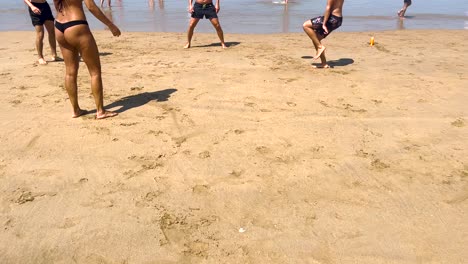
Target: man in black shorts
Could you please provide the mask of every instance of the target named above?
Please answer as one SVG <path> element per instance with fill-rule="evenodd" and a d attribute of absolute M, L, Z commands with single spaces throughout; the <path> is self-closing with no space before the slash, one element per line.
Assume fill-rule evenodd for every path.
<path fill-rule="evenodd" d="M 330 67 L 327 63 L 324 51 L 325 51 L 326 47 L 322 45 L 321 40 L 325 38 L 334 30 L 340 27 L 342 23 L 342 8 L 345 0 L 327 0 L 327 4 L 324 16 L 317 17 L 307 21 L 303 23 L 303 28 L 305 32 L 309 37 L 312 41 L 314 45 L 316 50 L 316 55 L 312 58 L 316 61 L 320 56 L 322 64 L 316 68 L 328 68 Z"/>
<path fill-rule="evenodd" d="M 404 4 L 402 8 L 398 13 L 399 18 L 400 17 L 404 17 L 407 9 L 412 3 L 412 1 L 410 0 L 404 0 Z"/>
<path fill-rule="evenodd" d="M 221 43 L 222 48 L 226 48 L 224 40 L 223 31 L 219 22 L 217 14 L 220 9 L 219 0 L 216 0 L 216 5 L 213 5 L 212 0 L 196 0 L 195 4 L 192 7 L 192 0 L 189 0 L 189 5 L 188 10 L 191 15 L 191 19 L 189 23 L 189 27 L 187 33 L 188 41 L 184 48 L 190 48 L 194 30 L 200 19 L 205 18 L 209 19 L 212 24 L 216 30 Z"/>
<path fill-rule="evenodd" d="M 54 27 L 54 18 L 51 10 L 49 5 L 46 0 L 23 0 L 29 6 L 29 12 L 33 26 L 35 27 L 36 33 L 36 48 L 38 55 L 38 62 L 41 66 L 47 64 L 47 61 L 44 59 L 43 52 L 44 25 L 48 33 L 48 38 L 51 50 L 52 56 L 52 60 L 55 61 L 59 59 L 57 55 L 56 46 L 55 32 Z"/>

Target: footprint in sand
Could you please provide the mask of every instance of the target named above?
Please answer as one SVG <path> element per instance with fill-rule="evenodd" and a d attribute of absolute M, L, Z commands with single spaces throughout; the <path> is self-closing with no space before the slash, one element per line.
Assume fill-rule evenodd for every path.
<path fill-rule="evenodd" d="M 23 102 L 20 100 L 16 99 L 9 102 L 9 103 L 13 105 L 14 106 L 21 104 Z"/>
<path fill-rule="evenodd" d="M 458 118 L 458 119 L 452 122 L 451 125 L 457 127 L 463 127 L 465 126 L 465 122 L 464 121 L 462 118 Z"/>
<path fill-rule="evenodd" d="M 234 133 L 238 135 L 242 134 L 246 131 L 240 129 L 236 129 L 235 131 L 234 129 Z"/>
<path fill-rule="evenodd" d="M 198 154 L 199 158 L 204 159 L 209 158 L 211 155 L 209 151 L 204 151 Z"/>
<path fill-rule="evenodd" d="M 256 147 L 256 151 L 262 154 L 267 154 L 271 152 L 272 151 L 268 148 L 264 146 L 258 146 L 260 147 Z"/>
<path fill-rule="evenodd" d="M 205 195 L 209 193 L 210 187 L 207 185 L 194 185 L 196 186 L 192 187 L 192 192 L 195 194 L 201 195 Z"/>
<path fill-rule="evenodd" d="M 373 168 L 381 170 L 386 169 L 390 167 L 389 165 L 381 161 L 379 160 L 381 159 L 376 159 L 371 162 L 371 165 Z"/>

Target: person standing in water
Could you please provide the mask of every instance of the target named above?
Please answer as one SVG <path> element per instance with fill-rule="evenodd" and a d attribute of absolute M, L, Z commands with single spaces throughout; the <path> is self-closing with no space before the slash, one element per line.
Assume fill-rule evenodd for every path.
<path fill-rule="evenodd" d="M 403 18 L 405 15 L 407 9 L 412 3 L 412 1 L 410 0 L 404 0 L 404 4 L 402 8 L 398 13 L 398 16 Z"/>
<path fill-rule="evenodd" d="M 316 68 L 327 68 L 331 67 L 327 63 L 325 53 L 326 47 L 320 42 L 325 38 L 333 31 L 340 27 L 343 19 L 342 15 L 342 11 L 344 0 L 327 0 L 326 8 L 323 16 L 316 17 L 303 23 L 303 29 L 312 41 L 314 45 L 316 50 L 316 55 L 312 58 L 315 60 L 321 57 L 321 65 Z"/>
<path fill-rule="evenodd" d="M 189 23 L 189 28 L 187 34 L 188 41 L 184 47 L 186 49 L 191 47 L 191 42 L 193 35 L 194 30 L 200 19 L 205 18 L 209 19 L 212 24 L 216 30 L 218 36 L 220 40 L 222 48 L 226 48 L 226 44 L 225 46 L 223 31 L 219 22 L 217 14 L 220 10 L 220 6 L 219 1 L 221 0 L 216 0 L 216 4 L 214 6 L 211 0 L 196 0 L 194 5 L 192 6 L 192 0 L 188 0 L 188 6 L 189 4 L 188 10 L 191 15 L 191 19 Z"/>
<path fill-rule="evenodd" d="M 48 33 L 48 38 L 51 51 L 52 55 L 52 61 L 56 61 L 59 60 L 56 50 L 56 41 L 53 23 L 54 19 L 52 12 L 49 5 L 46 0 L 23 0 L 28 6 L 28 8 L 32 23 L 36 31 L 36 40 L 35 42 L 38 55 L 38 62 L 41 66 L 47 64 L 47 61 L 44 59 L 43 52 L 44 26 Z"/>
<path fill-rule="evenodd" d="M 83 8 L 83 1 L 88 9 L 94 16 L 108 27 L 114 36 L 120 36 L 121 33 L 118 27 L 113 24 L 102 12 L 93 0 L 54 0 L 55 7 L 57 11 L 57 17 L 55 22 L 56 34 L 66 66 L 65 85 L 71 103 L 73 108 L 73 113 L 72 117 L 76 118 L 88 112 L 81 109 L 78 102 L 77 88 L 77 76 L 79 67 L 80 55 L 87 67 L 91 78 L 91 88 L 94 98 L 96 106 L 96 118 L 101 119 L 117 115 L 117 113 L 105 110 L 103 100 L 103 87 L 101 73 L 101 67 L 99 53 L 97 45 L 88 25 Z"/>

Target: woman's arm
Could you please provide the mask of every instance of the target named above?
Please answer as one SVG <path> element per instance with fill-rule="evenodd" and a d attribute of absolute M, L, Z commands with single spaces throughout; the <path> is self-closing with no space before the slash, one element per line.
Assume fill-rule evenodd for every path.
<path fill-rule="evenodd" d="M 109 28 L 114 36 L 119 36 L 121 33 L 117 26 L 114 25 L 113 22 L 108 19 L 94 2 L 93 0 L 84 0 L 86 6 L 91 13 L 99 20 L 104 24 L 109 27 Z"/>

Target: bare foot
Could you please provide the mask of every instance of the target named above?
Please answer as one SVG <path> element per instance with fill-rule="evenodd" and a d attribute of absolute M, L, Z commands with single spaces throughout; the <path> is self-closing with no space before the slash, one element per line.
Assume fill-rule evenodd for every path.
<path fill-rule="evenodd" d="M 187 49 L 191 47 L 191 45 L 192 44 L 188 43 L 184 46 L 184 49 Z"/>
<path fill-rule="evenodd" d="M 78 111 L 74 111 L 74 115 L 73 113 L 72 118 L 76 118 L 83 115 L 87 114 L 89 112 L 86 110 L 78 109 Z"/>
<path fill-rule="evenodd" d="M 397 13 L 399 17 L 403 17 L 403 9 L 399 10 L 401 11 L 397 11 L 399 12 Z"/>
<path fill-rule="evenodd" d="M 228 47 L 224 44 L 226 43 L 221 43 L 222 48 L 225 49 Z"/>
<path fill-rule="evenodd" d="M 327 64 L 321 64 L 319 65 L 312 65 L 312 68 L 319 69 L 327 69 L 331 67 Z"/>
<path fill-rule="evenodd" d="M 118 116 L 118 113 L 110 111 L 106 111 L 105 109 L 105 111 L 101 113 L 97 113 L 96 115 L 96 119 L 103 119 L 116 116 L 117 114 Z"/>
<path fill-rule="evenodd" d="M 39 65 L 46 65 L 47 63 L 47 61 L 43 58 L 39 58 L 38 61 Z"/>
<path fill-rule="evenodd" d="M 317 53 L 316 54 L 313 58 L 313 60 L 317 60 L 316 59 L 320 58 L 321 54 L 325 51 L 326 47 L 323 45 L 317 49 Z"/>

